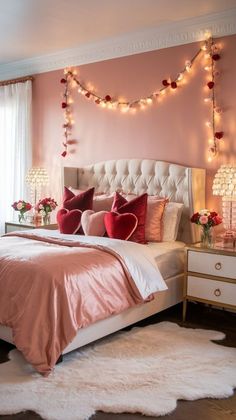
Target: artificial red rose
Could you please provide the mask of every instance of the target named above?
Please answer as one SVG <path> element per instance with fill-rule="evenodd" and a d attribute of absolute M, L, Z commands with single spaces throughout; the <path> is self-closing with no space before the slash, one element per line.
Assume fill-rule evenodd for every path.
<path fill-rule="evenodd" d="M 177 84 L 174 80 L 172 83 L 171 81 L 171 87 L 172 89 L 176 89 L 177 88 Z"/>
<path fill-rule="evenodd" d="M 192 223 L 197 223 L 199 219 L 200 216 L 198 212 L 196 213 L 194 213 L 191 218 L 192 219 L 190 219 Z"/>
<path fill-rule="evenodd" d="M 84 95 L 88 98 L 90 98 L 91 95 L 90 92 L 88 92 Z"/>
<path fill-rule="evenodd" d="M 208 88 L 211 89 L 214 87 L 215 83 L 212 81 L 211 81 L 207 83 Z"/>
<path fill-rule="evenodd" d="M 165 78 L 162 82 L 163 85 L 167 87 L 167 86 L 171 85 L 170 84 Z"/>
<path fill-rule="evenodd" d="M 218 54 L 214 54 L 213 53 L 212 58 L 214 61 L 218 61 L 220 59 L 220 55 Z"/>
<path fill-rule="evenodd" d="M 219 139 L 223 138 L 224 132 L 222 131 L 220 132 L 215 132 L 215 136 L 218 140 Z"/>
<path fill-rule="evenodd" d="M 216 225 L 223 223 L 222 222 L 222 218 L 219 216 L 217 215 L 213 217 L 212 220 L 215 226 Z"/>
<path fill-rule="evenodd" d="M 106 95 L 105 98 L 106 101 L 109 102 L 111 101 L 111 96 L 110 95 Z"/>
<path fill-rule="evenodd" d="M 65 157 L 67 155 L 67 151 L 63 151 L 61 154 L 62 157 Z"/>
<path fill-rule="evenodd" d="M 64 84 L 65 82 L 66 84 L 66 79 L 64 78 L 63 78 L 59 81 Z"/>
<path fill-rule="evenodd" d="M 95 102 L 96 104 L 100 104 L 101 100 L 100 99 L 96 99 Z"/>
<path fill-rule="evenodd" d="M 62 108 L 66 108 L 67 107 L 67 103 L 66 102 L 62 102 L 61 106 Z"/>
<path fill-rule="evenodd" d="M 210 212 L 210 216 L 213 217 L 217 216 L 217 213 L 215 211 L 211 211 L 213 212 Z"/>

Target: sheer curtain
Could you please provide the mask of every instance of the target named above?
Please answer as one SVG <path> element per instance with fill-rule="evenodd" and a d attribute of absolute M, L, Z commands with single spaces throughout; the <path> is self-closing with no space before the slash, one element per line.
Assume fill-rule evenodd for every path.
<path fill-rule="evenodd" d="M 31 165 L 32 161 L 31 134 L 32 100 L 32 80 L 24 82 L 0 86 L 0 233 L 4 232 L 5 221 L 9 221 L 13 219 L 13 210 L 10 204 L 20 199 L 27 199 L 27 195 L 25 177 L 27 171 Z"/>

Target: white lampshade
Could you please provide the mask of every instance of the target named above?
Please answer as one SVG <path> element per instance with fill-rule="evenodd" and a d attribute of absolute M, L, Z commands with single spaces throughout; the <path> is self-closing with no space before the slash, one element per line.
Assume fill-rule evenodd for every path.
<path fill-rule="evenodd" d="M 33 186 L 37 185 L 38 186 L 43 186 L 48 184 L 49 178 L 46 169 L 42 168 L 31 168 L 28 172 L 26 176 L 26 181 L 29 185 Z"/>
<path fill-rule="evenodd" d="M 226 165 L 222 165 L 218 170 L 214 178 L 212 190 L 214 195 L 222 196 L 222 201 L 223 221 L 225 228 L 231 231 L 236 230 L 236 164 L 228 164 Z"/>
<path fill-rule="evenodd" d="M 227 165 L 222 165 L 218 170 L 215 176 L 212 189 L 213 189 L 213 195 L 224 196 L 222 197 L 227 197 L 231 200 L 236 200 L 236 164 L 229 164 Z"/>
<path fill-rule="evenodd" d="M 31 189 L 32 198 L 34 202 L 34 207 L 36 204 L 38 199 L 41 192 L 41 186 L 45 186 L 49 183 L 49 178 L 46 169 L 42 168 L 31 168 L 28 172 L 26 176 L 26 182 L 30 185 Z"/>

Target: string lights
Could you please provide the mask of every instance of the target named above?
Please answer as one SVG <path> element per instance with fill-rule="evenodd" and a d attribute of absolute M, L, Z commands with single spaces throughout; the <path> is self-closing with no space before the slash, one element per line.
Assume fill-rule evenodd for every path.
<path fill-rule="evenodd" d="M 62 144 L 63 144 L 64 149 L 62 153 L 61 154 L 62 157 L 66 157 L 67 153 L 67 150 L 70 139 L 71 134 L 72 126 L 74 123 L 74 121 L 72 113 L 72 109 L 71 104 L 72 106 L 73 101 L 71 97 L 70 87 L 72 83 L 71 76 L 72 74 L 76 74 L 75 70 L 72 71 L 68 69 L 64 69 L 64 77 L 61 79 L 61 83 L 64 84 L 65 88 L 63 95 L 63 100 L 61 104 L 61 106 L 64 111 L 64 121 L 63 125 L 64 133 L 64 140 Z"/>
<path fill-rule="evenodd" d="M 207 63 L 204 68 L 207 72 L 207 80 L 206 87 L 211 94 L 204 98 L 204 103 L 211 105 L 211 121 L 206 121 L 205 125 L 211 131 L 211 135 L 208 140 L 208 157 L 207 159 L 210 163 L 217 156 L 219 149 L 219 142 L 224 136 L 224 131 L 218 131 L 219 119 L 222 112 L 221 108 L 218 105 L 217 107 L 215 90 L 216 80 L 220 74 L 216 67 L 216 62 L 221 58 L 220 53 L 220 49 L 219 45 L 215 44 L 211 35 L 212 34 L 207 33 L 206 40 L 202 48 L 204 52 Z"/>
<path fill-rule="evenodd" d="M 102 96 L 90 89 L 78 79 L 76 70 L 69 68 L 64 69 L 64 77 L 60 80 L 65 87 L 63 95 L 63 99 L 61 106 L 64 112 L 64 122 L 63 126 L 64 132 L 64 138 L 63 145 L 64 149 L 60 156 L 65 157 L 67 154 L 70 142 L 71 132 L 74 121 L 72 113 L 72 105 L 73 101 L 71 95 L 71 89 L 77 87 L 78 93 L 82 95 L 88 100 L 93 101 L 98 106 L 112 110 L 119 110 L 123 113 L 134 113 L 138 110 L 143 110 L 154 103 L 160 102 L 167 93 L 176 91 L 176 89 L 185 83 L 186 75 L 190 73 L 194 63 L 200 54 L 203 53 L 207 61 L 204 68 L 207 72 L 208 76 L 206 87 L 211 94 L 204 98 L 205 103 L 212 106 L 212 116 L 211 121 L 206 121 L 206 125 L 212 132 L 211 138 L 208 141 L 208 160 L 210 163 L 217 154 L 218 150 L 218 140 L 222 139 L 224 134 L 222 131 L 216 131 L 216 114 L 221 115 L 221 109 L 216 105 L 215 88 L 215 80 L 219 75 L 215 63 L 220 59 L 219 48 L 214 42 L 210 34 L 206 32 L 206 39 L 201 47 L 191 59 L 186 61 L 184 67 L 177 75 L 174 79 L 168 78 L 162 80 L 161 88 L 144 97 L 129 101 L 121 101 L 113 97 L 109 94 Z"/>

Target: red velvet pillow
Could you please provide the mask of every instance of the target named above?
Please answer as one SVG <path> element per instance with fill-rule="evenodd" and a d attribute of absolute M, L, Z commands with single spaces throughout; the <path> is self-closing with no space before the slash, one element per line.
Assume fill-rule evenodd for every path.
<path fill-rule="evenodd" d="M 131 213 L 127 213 L 121 214 L 114 212 L 110 212 L 105 214 L 104 219 L 105 227 L 109 238 L 128 240 L 136 230 L 138 224 L 138 220 L 136 216 L 135 215 Z"/>
<path fill-rule="evenodd" d="M 147 199 L 148 195 L 145 193 L 137 197 L 130 201 L 128 201 L 117 192 L 116 192 L 113 203 L 112 210 L 114 212 L 118 212 L 119 214 L 130 213 L 134 214 L 138 220 L 138 224 L 136 229 L 129 239 L 129 240 L 143 244 L 147 243 L 146 242 L 145 237 L 145 224 L 147 208 Z"/>
<path fill-rule="evenodd" d="M 57 220 L 59 227 L 60 233 L 69 234 L 73 234 L 77 233 L 80 227 L 81 223 L 81 219 L 82 211 L 78 209 L 74 209 L 70 211 L 64 208 L 61 208 L 57 213 Z"/>
<path fill-rule="evenodd" d="M 66 187 L 64 187 L 63 203 L 63 207 L 66 209 L 70 210 L 77 209 L 81 210 L 82 212 L 86 210 L 92 210 L 93 206 L 93 204 L 94 186 L 86 191 L 80 193 L 80 194 L 76 195 Z"/>

